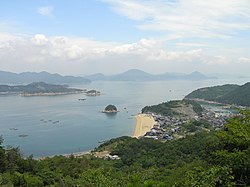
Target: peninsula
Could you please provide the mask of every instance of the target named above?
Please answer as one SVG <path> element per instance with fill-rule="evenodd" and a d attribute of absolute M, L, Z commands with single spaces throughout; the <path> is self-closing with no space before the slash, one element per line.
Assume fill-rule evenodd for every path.
<path fill-rule="evenodd" d="M 240 86 L 241 85 L 228 84 L 220 86 L 207 87 L 198 89 L 192 92 L 185 97 L 186 99 L 199 100 L 214 102 L 225 104 L 240 106 L 246 107 L 250 107 L 250 81 L 245 84 Z"/>

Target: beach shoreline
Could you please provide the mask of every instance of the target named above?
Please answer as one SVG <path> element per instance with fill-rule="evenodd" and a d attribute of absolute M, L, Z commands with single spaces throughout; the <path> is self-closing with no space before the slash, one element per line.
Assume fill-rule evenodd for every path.
<path fill-rule="evenodd" d="M 156 122 L 153 117 L 152 115 L 148 114 L 139 114 L 135 116 L 136 120 L 136 123 L 134 131 L 132 137 L 138 138 L 146 134 L 146 132 L 150 131 L 151 127 L 152 129 L 153 127 L 156 123 Z"/>
<path fill-rule="evenodd" d="M 146 132 L 150 131 L 150 130 L 156 123 L 156 122 L 153 117 L 153 116 L 149 114 L 144 114 L 140 113 L 134 116 L 136 120 L 133 133 L 131 137 L 138 138 L 145 135 Z M 39 158 L 35 158 L 38 160 L 42 160 L 46 158 L 50 158 L 56 156 L 62 156 L 69 157 L 71 156 L 76 157 L 80 157 L 86 155 L 91 155 L 99 157 L 103 157 L 103 155 L 101 156 L 96 153 L 91 152 L 94 150 L 87 150 L 89 151 L 76 152 L 63 154 L 47 156 Z M 107 154 L 109 153 L 104 153 Z"/>

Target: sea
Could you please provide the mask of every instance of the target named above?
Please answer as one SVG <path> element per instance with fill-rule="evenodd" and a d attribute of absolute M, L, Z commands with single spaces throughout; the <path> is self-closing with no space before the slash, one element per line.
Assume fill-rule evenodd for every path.
<path fill-rule="evenodd" d="M 163 81 L 139 82 L 98 81 L 83 85 L 75 85 L 71 87 L 90 90 L 94 89 L 99 91 L 103 94 L 99 96 L 87 96 L 83 94 L 77 94 L 53 96 L 37 96 L 25 97 L 17 95 L 0 95 L 0 135 L 4 140 L 2 145 L 6 148 L 11 147 L 19 147 L 23 156 L 33 155 L 34 158 L 88 151 L 93 149 L 102 143 L 110 139 L 122 136 L 132 136 L 135 126 L 135 115 L 139 113 L 144 106 L 157 104 L 168 101 L 182 99 L 189 93 L 196 89 L 203 87 L 227 84 L 243 84 L 250 80 L 242 79 L 227 80 L 221 79 L 214 80 L 192 81 Z M 113 115 L 106 114 L 101 112 L 108 104 L 113 104 L 118 108 L 119 112 Z"/>

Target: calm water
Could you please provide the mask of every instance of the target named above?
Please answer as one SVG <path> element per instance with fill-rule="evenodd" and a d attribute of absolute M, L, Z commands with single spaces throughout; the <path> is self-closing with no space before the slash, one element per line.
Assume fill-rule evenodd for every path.
<path fill-rule="evenodd" d="M 94 89 L 100 90 L 104 95 L 94 97 L 90 97 L 80 94 L 75 95 L 53 96 L 29 97 L 23 97 L 15 95 L 7 96 L 0 96 L 0 134 L 4 139 L 4 145 L 19 146 L 25 156 L 32 154 L 36 157 L 48 156 L 50 155 L 70 153 L 90 150 L 99 145 L 100 141 L 106 140 L 124 135 L 131 135 L 133 132 L 135 121 L 132 115 L 139 113 L 142 107 L 167 101 L 177 99 L 181 99 L 187 94 L 196 89 L 201 87 L 229 83 L 234 83 L 243 84 L 248 81 L 241 79 L 236 81 L 224 80 L 194 81 L 176 81 L 154 82 L 96 82 L 86 85 L 80 85 L 74 86 L 79 88 Z M 114 104 L 121 111 L 112 117 L 99 112 L 109 104 Z M 86 101 L 78 101 L 79 98 L 86 98 Z M 18 137 L 22 134 L 27 134 L 27 137 Z M 15 128 L 19 130 L 9 130 Z M 52 123 L 58 121 L 60 123 Z"/>

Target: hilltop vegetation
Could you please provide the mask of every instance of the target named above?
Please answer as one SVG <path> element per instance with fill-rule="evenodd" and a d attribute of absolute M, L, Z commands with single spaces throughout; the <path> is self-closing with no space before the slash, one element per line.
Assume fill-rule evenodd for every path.
<path fill-rule="evenodd" d="M 233 104 L 244 106 L 246 106 L 250 107 L 250 82 L 248 83 L 247 83 L 226 94 L 222 97 L 218 98 L 217 101 L 222 103 Z"/>
<path fill-rule="evenodd" d="M 239 85 L 227 84 L 226 85 L 210 87 L 201 88 L 196 90 L 192 92 L 186 96 L 184 97 L 187 98 L 195 98 L 202 99 L 210 101 L 215 100 L 217 98 L 224 96 L 224 95 L 233 91 L 237 88 L 239 88 Z"/>
<path fill-rule="evenodd" d="M 208 87 L 199 89 L 192 92 L 185 97 L 185 98 L 190 99 L 203 99 L 205 100 L 218 102 L 226 104 L 232 104 L 244 106 L 250 106 L 250 82 L 247 83 L 241 86 L 237 85 L 229 85 L 231 84 L 220 86 Z"/>
<path fill-rule="evenodd" d="M 149 112 L 157 114 L 160 114 L 164 116 L 191 116 L 200 115 L 203 110 L 202 108 L 197 102 L 189 100 L 174 100 L 176 101 L 171 101 L 162 103 L 157 105 L 147 106 L 142 109 L 142 113 L 145 113 Z"/>
<path fill-rule="evenodd" d="M 120 160 L 104 160 L 90 155 L 79 158 L 58 156 L 41 160 L 35 160 L 31 157 L 23 159 L 18 148 L 5 148 L 0 145 L 0 186 L 32 186 L 36 187 L 47 186 L 61 187 L 62 186 L 70 187 L 83 186 L 94 187 L 98 186 L 103 187 L 135 186 L 142 187 L 170 187 L 174 186 L 179 187 L 202 186 L 211 187 L 221 186 L 225 187 L 240 186 L 250 186 L 250 180 L 250 111 L 242 111 L 241 116 L 231 119 L 227 125 L 220 131 L 202 132 L 194 135 L 190 135 L 185 138 L 164 143 L 150 139 L 138 139 L 127 137 L 122 137 L 110 140 L 102 145 L 96 150 L 105 150 L 107 148 L 114 154 L 119 156 Z"/>

